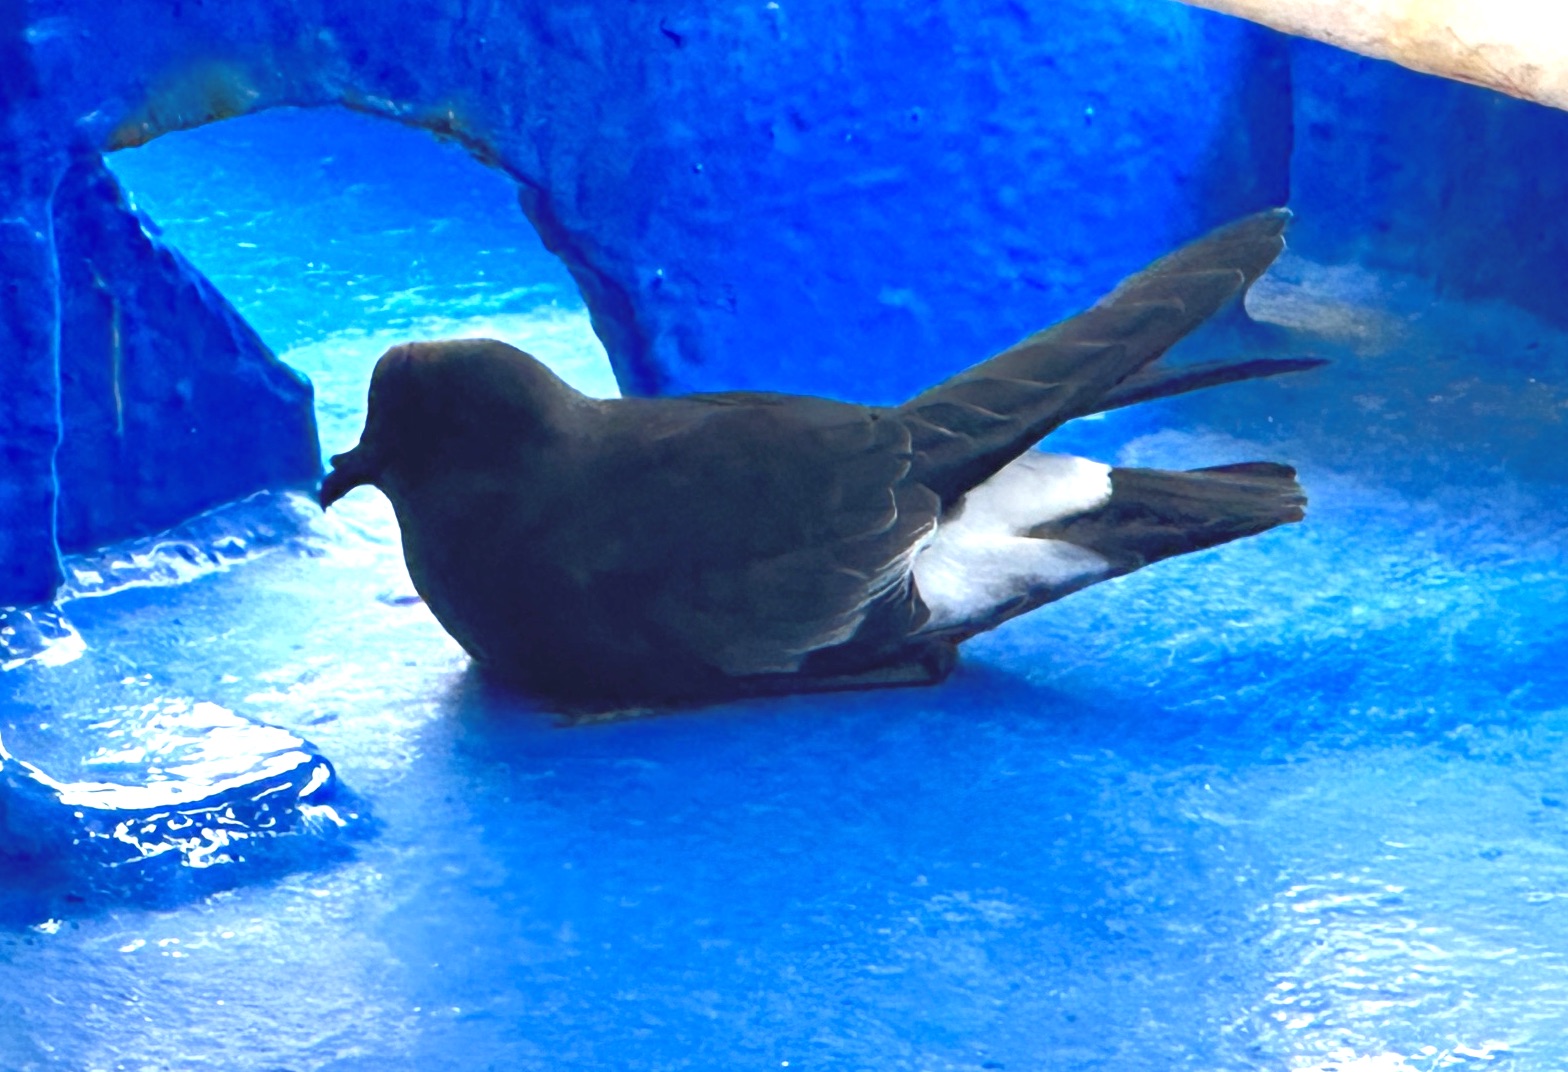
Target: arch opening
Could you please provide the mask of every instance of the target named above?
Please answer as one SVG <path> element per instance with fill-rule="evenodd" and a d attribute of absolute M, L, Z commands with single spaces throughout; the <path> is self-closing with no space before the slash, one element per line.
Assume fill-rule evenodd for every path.
<path fill-rule="evenodd" d="M 281 360 L 313 381 L 321 449 L 329 454 L 352 444 L 359 431 L 369 370 L 386 347 L 405 341 L 481 335 L 502 339 L 533 353 L 579 390 L 603 397 L 620 391 L 574 281 L 518 208 L 515 181 L 452 142 L 365 112 L 331 107 L 271 109 L 160 136 L 139 147 L 117 150 L 105 159 L 139 210 L 222 293 Z"/>

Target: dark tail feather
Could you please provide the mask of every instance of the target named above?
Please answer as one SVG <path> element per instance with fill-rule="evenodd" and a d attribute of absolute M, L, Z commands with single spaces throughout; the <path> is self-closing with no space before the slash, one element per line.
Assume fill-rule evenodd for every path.
<path fill-rule="evenodd" d="M 1089 412 L 1103 412 L 1148 401 L 1227 384 L 1308 370 L 1328 363 L 1326 359 L 1312 358 L 1292 358 L 1288 359 L 1258 359 L 1236 362 L 1215 362 L 1168 368 L 1157 366 L 1140 371 L 1123 381 L 1103 397 Z"/>
<path fill-rule="evenodd" d="M 1306 499 L 1291 467 L 1265 461 L 1178 472 L 1149 469 L 1118 468 L 1111 471 L 1112 497 L 1103 507 L 1031 530 L 1030 536 L 1065 540 L 1090 549 L 1108 559 L 1118 572 L 1127 573 L 1164 558 L 1208 548 L 1303 519 Z"/>
<path fill-rule="evenodd" d="M 936 492 L 946 504 L 954 502 L 1068 419 L 1101 409 L 1107 395 L 1165 353 L 1174 344 L 1251 285 L 1285 247 L 1282 235 L 1290 215 L 1283 208 L 1254 215 L 1222 228 L 1160 260 L 1128 279 L 1093 307 L 1035 335 L 913 398 L 896 410 L 912 434 L 914 478 Z"/>

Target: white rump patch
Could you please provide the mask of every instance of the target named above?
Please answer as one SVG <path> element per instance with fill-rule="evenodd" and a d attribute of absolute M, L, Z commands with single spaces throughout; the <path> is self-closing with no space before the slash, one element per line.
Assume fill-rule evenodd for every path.
<path fill-rule="evenodd" d="M 1022 596 L 1080 584 L 1107 574 L 1109 562 L 1089 549 L 1061 540 L 1030 538 L 1022 534 L 1036 526 L 1099 507 L 1111 498 L 1110 466 L 1085 459 L 1030 451 L 965 495 L 915 557 L 913 573 L 917 590 L 931 612 L 930 630 L 986 620 L 1000 607 Z"/>
<path fill-rule="evenodd" d="M 940 532 L 954 535 L 982 533 L 1019 535 L 1035 526 L 1099 507 L 1111 497 L 1110 466 L 1079 457 L 1029 451 L 968 492 L 950 515 L 942 520 Z"/>

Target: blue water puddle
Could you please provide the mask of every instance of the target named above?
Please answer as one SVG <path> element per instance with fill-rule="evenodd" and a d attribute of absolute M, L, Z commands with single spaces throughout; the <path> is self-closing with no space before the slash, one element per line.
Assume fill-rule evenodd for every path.
<path fill-rule="evenodd" d="M 161 696 L 149 703 L 113 705 L 96 711 L 93 722 L 36 712 L 33 719 L 10 718 L 6 727 L 11 746 L 27 760 L 0 751 L 0 761 L 6 765 L 7 853 L 112 867 L 146 864 L 166 854 L 194 869 L 243 862 L 251 841 L 279 836 L 310 825 L 345 825 L 331 805 L 315 803 L 334 780 L 330 763 L 305 742 L 286 731 L 249 720 L 211 703 Z M 129 678 L 121 684 L 151 685 Z"/>
<path fill-rule="evenodd" d="M 1337 361 L 1292 385 L 1257 385 L 1074 426 L 1061 441 L 1129 464 L 1200 465 L 1270 456 L 1301 461 L 1310 521 L 1091 589 L 970 644 L 956 677 L 939 689 L 772 700 L 628 721 L 572 725 L 482 681 L 407 588 L 389 510 L 374 492 L 358 490 L 327 518 L 300 507 L 297 527 L 225 568 L 65 603 L 83 650 L 73 661 L 0 673 L 0 738 L 50 761 L 56 780 L 105 778 L 141 757 L 141 728 L 172 717 L 184 752 L 159 766 L 205 761 L 186 720 L 210 716 L 223 732 L 266 734 L 234 752 L 331 761 L 344 796 L 329 803 L 346 827 L 308 817 L 270 862 L 214 864 L 232 879 L 106 888 L 81 869 L 10 897 L 0 940 L 0 1068 L 9 1069 L 790 1069 L 1286 1069 L 1297 1072 L 1561 1068 L 1568 1056 L 1568 570 L 1561 539 L 1568 508 L 1536 456 L 1550 408 L 1492 432 L 1478 410 L 1536 389 L 1498 356 L 1543 339 L 1546 366 L 1568 355 L 1563 338 L 1504 310 L 1440 311 L 1406 284 L 1291 264 L 1263 310 Z M 353 441 L 370 361 L 396 333 L 444 315 L 421 299 L 400 323 L 359 322 L 279 344 L 320 378 L 327 449 Z M 562 366 L 602 377 L 574 306 L 489 311 L 526 339 L 555 325 Z M 243 295 L 246 260 L 199 256 L 194 231 L 179 241 L 227 293 Z"/>

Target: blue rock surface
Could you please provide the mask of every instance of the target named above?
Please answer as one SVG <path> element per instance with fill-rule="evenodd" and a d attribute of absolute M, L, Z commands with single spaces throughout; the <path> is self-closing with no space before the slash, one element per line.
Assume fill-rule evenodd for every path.
<path fill-rule="evenodd" d="M 1343 370 L 1353 369 L 1355 394 L 1387 393 L 1408 368 L 1378 342 L 1290 329 L 1334 350 L 1334 373 L 1228 392 L 1226 434 L 1192 431 L 1179 410 L 1099 455 L 1126 464 L 1191 465 L 1266 457 L 1299 458 L 1314 501 L 1309 523 L 1168 563 L 1079 594 L 968 646 L 963 667 L 944 688 L 747 703 L 665 717 L 571 726 L 482 682 L 406 586 L 386 500 L 360 490 L 322 518 L 313 554 L 282 552 L 169 589 L 133 589 L 67 605 L 88 649 L 75 664 L 0 675 L 0 708 L 33 722 L 58 712 L 204 699 L 311 739 L 373 808 L 381 833 L 331 857 L 317 837 L 276 840 L 310 851 L 279 876 L 226 865 L 234 884 L 220 896 L 123 896 L 72 887 L 15 902 L 0 939 L 1 1067 L 193 1067 L 236 1072 L 756 1068 L 1209 1070 L 1554 1070 L 1568 1058 L 1568 1012 L 1560 993 L 1568 923 L 1557 909 L 1568 883 L 1568 686 L 1564 502 L 1548 485 L 1491 474 L 1490 488 L 1412 495 L 1377 471 L 1401 436 L 1425 437 L 1415 406 L 1385 406 L 1371 467 L 1354 467 L 1361 439 L 1320 445 L 1320 414 L 1346 406 Z M 1464 308 L 1383 342 L 1424 354 L 1456 346 L 1461 376 L 1508 335 L 1451 336 Z M 1410 309 L 1349 306 L 1335 295 L 1321 301 L 1346 320 Z M 1431 462 L 1450 479 L 1474 463 L 1458 452 Z M 1295 312 L 1285 285 L 1259 313 Z M 49 731 L 31 724 L 13 736 L 36 747 Z M 1540 335 L 1561 358 L 1568 332 Z"/>
<path fill-rule="evenodd" d="M 309 484 L 319 471 L 309 384 L 280 365 L 216 291 L 153 237 L 127 205 L 50 78 L 63 74 L 33 48 L 50 33 L 19 21 L 20 8 L 8 4 L 0 26 L 0 142 L 0 198 L 7 207 L 0 223 L 0 358 L 7 387 L 0 405 L 0 605 L 34 603 L 52 597 L 62 579 L 59 554 L 152 531 L 261 488 Z"/>
<path fill-rule="evenodd" d="M 261 493 L 194 518 L 168 532 L 61 559 L 66 579 L 59 604 L 0 611 L 0 823 L 0 926 L 42 895 L 84 904 L 87 896 L 155 903 L 232 886 L 241 877 L 318 863 L 343 840 L 369 830 L 355 798 L 342 790 L 331 762 L 301 735 L 236 712 L 242 703 L 222 705 L 158 687 L 156 672 L 134 672 L 121 659 L 123 635 L 95 653 L 67 615 L 94 617 L 82 601 L 121 598 L 135 591 L 156 602 L 164 591 L 282 551 L 305 559 L 321 554 L 316 505 L 297 493 Z"/>
<path fill-rule="evenodd" d="M 1427 75 L 1309 41 L 1291 42 L 1295 143 L 1291 169 L 1291 203 L 1299 215 L 1291 243 L 1315 261 L 1368 263 L 1426 277 L 1455 297 L 1502 299 L 1561 324 L 1568 321 L 1568 225 L 1563 218 L 1563 196 L 1568 187 L 1568 113 L 1534 105 L 1487 90 Z"/>
<path fill-rule="evenodd" d="M 60 103 L 47 98 L 29 51 L 26 12 L 19 4 L 0 6 L 0 205 L 6 206 L 0 214 L 0 370 L 6 389 L 0 392 L 0 603 L 47 600 L 61 578 L 55 542 L 53 455 L 59 438 L 57 383 L 58 303 L 57 268 L 51 248 L 49 198 L 55 178 L 65 166 L 58 135 L 69 115 Z"/>
<path fill-rule="evenodd" d="M 53 228 L 60 289 L 60 444 L 55 457 L 57 538 L 61 552 L 76 552 L 166 528 L 198 512 L 262 489 L 309 484 L 320 470 L 312 392 L 308 380 L 279 362 L 225 299 L 178 254 L 161 244 L 127 202 L 113 177 L 95 154 L 68 170 L 55 191 Z"/>

